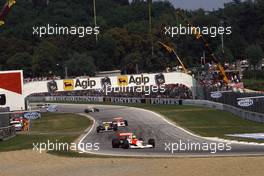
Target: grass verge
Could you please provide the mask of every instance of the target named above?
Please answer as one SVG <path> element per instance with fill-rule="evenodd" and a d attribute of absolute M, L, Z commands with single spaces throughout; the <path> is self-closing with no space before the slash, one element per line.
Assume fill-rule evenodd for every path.
<path fill-rule="evenodd" d="M 264 91 L 264 80 L 259 80 L 249 79 L 245 79 L 243 80 L 245 88 L 257 91 Z"/>
<path fill-rule="evenodd" d="M 48 139 L 51 142 L 71 143 L 79 137 L 83 132 L 86 128 L 90 126 L 92 122 L 87 118 L 76 114 L 60 113 L 44 113 L 41 119 L 31 121 L 31 127 L 30 132 L 22 132 L 18 134 L 13 138 L 6 141 L 0 141 L 0 152 L 27 149 L 33 149 L 33 144 L 42 143 L 47 143 Z M 62 151 L 62 153 L 66 153 L 70 151 Z"/>

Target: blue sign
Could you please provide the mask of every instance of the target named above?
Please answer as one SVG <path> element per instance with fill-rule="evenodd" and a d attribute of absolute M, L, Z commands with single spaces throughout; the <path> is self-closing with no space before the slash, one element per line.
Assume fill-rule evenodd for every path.
<path fill-rule="evenodd" d="M 26 112 L 23 114 L 24 118 L 32 120 L 36 119 L 41 118 L 41 113 L 39 112 Z"/>

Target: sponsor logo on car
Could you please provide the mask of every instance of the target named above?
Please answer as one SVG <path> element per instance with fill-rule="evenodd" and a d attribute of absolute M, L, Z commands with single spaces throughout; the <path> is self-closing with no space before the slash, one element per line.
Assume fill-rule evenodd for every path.
<path fill-rule="evenodd" d="M 254 104 L 254 101 L 251 99 L 242 99 L 237 102 L 239 106 L 244 107 L 248 107 Z"/>
<path fill-rule="evenodd" d="M 74 80 L 70 79 L 66 80 L 63 80 L 63 89 L 66 91 L 70 91 L 74 89 Z"/>

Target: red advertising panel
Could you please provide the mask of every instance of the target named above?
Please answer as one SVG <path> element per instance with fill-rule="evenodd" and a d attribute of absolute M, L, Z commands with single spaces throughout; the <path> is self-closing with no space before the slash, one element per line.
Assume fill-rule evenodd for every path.
<path fill-rule="evenodd" d="M 0 88 L 16 93 L 23 95 L 22 94 L 22 72 L 18 71 L 16 72 L 0 72 Z"/>

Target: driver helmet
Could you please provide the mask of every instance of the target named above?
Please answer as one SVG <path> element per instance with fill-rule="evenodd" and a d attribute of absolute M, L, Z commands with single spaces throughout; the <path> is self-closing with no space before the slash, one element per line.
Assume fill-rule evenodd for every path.
<path fill-rule="evenodd" d="M 136 139 L 136 135 L 134 133 L 132 136 L 132 139 Z"/>

